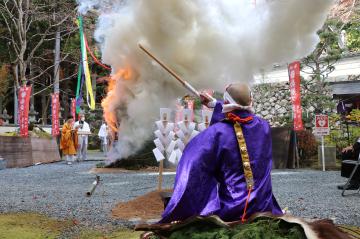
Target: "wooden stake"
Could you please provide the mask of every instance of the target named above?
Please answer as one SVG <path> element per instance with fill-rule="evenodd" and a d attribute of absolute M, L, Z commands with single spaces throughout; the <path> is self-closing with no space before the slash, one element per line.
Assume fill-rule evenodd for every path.
<path fill-rule="evenodd" d="M 160 161 L 159 170 L 159 178 L 158 187 L 158 191 L 161 191 L 162 189 L 163 174 L 164 160 L 162 160 Z"/>

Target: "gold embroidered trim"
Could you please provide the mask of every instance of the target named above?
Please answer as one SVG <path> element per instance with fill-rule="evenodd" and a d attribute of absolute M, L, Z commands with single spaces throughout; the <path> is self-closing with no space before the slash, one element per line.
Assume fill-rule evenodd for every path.
<path fill-rule="evenodd" d="M 234 128 L 238 143 L 242 160 L 243 167 L 244 171 L 244 174 L 248 190 L 252 188 L 253 188 L 254 184 L 253 174 L 252 171 L 250 161 L 246 144 L 241 125 L 239 123 L 235 123 L 234 126 Z"/>

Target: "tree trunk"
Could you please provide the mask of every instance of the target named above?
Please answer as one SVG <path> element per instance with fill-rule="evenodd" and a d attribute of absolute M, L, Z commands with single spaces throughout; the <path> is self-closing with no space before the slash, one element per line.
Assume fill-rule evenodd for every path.
<path fill-rule="evenodd" d="M 70 106 L 69 102 L 69 98 L 67 94 L 62 94 L 62 103 L 64 111 L 63 118 L 65 122 L 66 120 L 69 115 L 69 110 Z"/>
<path fill-rule="evenodd" d="M 59 93 L 59 82 L 60 74 L 59 76 L 60 70 L 60 36 L 59 27 L 58 30 L 56 33 L 55 49 L 54 70 L 54 93 Z"/>
<path fill-rule="evenodd" d="M 47 103 L 46 94 L 47 94 L 45 90 L 43 93 L 42 91 L 41 97 L 42 113 L 42 125 L 46 125 L 47 123 L 47 112 L 48 114 L 47 110 L 48 106 Z"/>
<path fill-rule="evenodd" d="M 17 124 L 18 122 L 18 106 L 17 91 L 19 88 L 19 81 L 18 68 L 18 64 L 17 64 L 13 66 L 13 70 L 14 84 L 14 116 L 14 124 Z"/>
<path fill-rule="evenodd" d="M 1 96 L 0 99 L 0 114 L 2 114 L 3 110 L 3 105 L 4 99 L 3 101 L 3 96 Z"/>

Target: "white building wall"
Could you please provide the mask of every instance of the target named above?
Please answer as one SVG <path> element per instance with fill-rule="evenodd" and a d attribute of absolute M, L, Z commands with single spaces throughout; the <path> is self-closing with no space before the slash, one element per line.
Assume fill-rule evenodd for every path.
<path fill-rule="evenodd" d="M 331 81 L 340 81 L 347 80 L 348 76 L 355 75 L 360 75 L 360 55 L 356 55 L 358 56 L 353 56 L 344 58 L 339 61 L 335 64 L 335 71 L 329 75 Z M 268 71 L 266 71 L 262 74 L 258 74 L 254 76 L 255 80 L 255 84 L 270 83 L 275 83 L 286 82 L 290 79 L 288 77 L 287 66 L 285 65 Z M 309 75 L 301 71 L 301 75 L 306 79 L 310 78 Z M 311 70 L 304 68 L 303 71 L 308 72 Z"/>

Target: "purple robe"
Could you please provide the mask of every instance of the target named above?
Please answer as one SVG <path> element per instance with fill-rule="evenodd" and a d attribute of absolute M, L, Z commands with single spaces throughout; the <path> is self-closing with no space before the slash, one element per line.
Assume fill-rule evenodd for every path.
<path fill-rule="evenodd" d="M 225 118 L 225 114 L 222 113 L 222 106 L 223 102 L 219 101 L 217 101 L 213 111 L 213 113 L 210 123 L 210 125 L 212 125 L 220 121 Z"/>
<path fill-rule="evenodd" d="M 224 221 L 231 221 L 240 220 L 243 214 L 246 200 L 248 193 L 238 144 L 232 123 L 219 121 L 218 117 L 221 113 L 219 106 L 214 112 L 213 125 L 202 132 L 189 142 L 184 151 L 178 167 L 175 181 L 174 192 L 162 216 L 160 223 L 167 223 L 172 221 L 183 220 L 196 215 L 206 216 L 217 215 Z M 246 217 L 258 212 L 270 212 L 277 216 L 283 214 L 272 192 L 271 176 L 272 162 L 272 150 L 271 133 L 269 125 L 266 121 L 246 111 L 232 112 L 241 117 L 253 116 L 253 121 L 242 125 L 243 132 L 246 142 L 255 184 L 249 202 Z"/>

